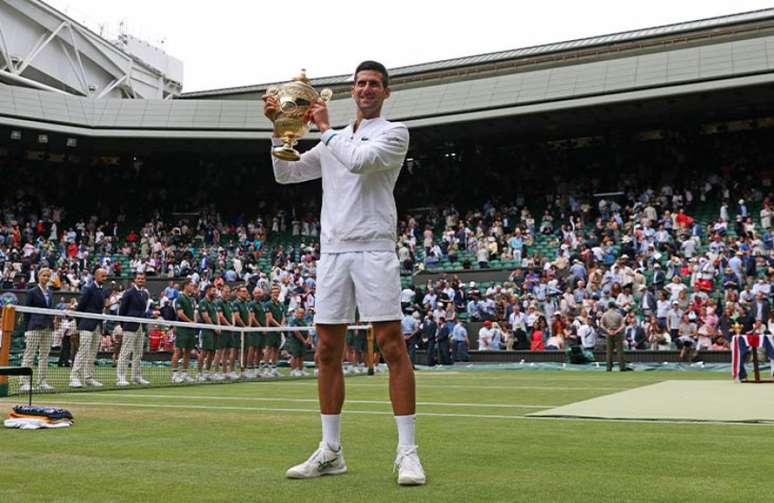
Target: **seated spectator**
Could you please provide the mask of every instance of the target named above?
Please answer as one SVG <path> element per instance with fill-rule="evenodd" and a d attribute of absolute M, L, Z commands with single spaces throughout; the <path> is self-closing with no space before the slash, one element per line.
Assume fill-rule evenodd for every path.
<path fill-rule="evenodd" d="M 729 351 L 730 347 L 729 342 L 722 336 L 716 336 L 713 340 L 712 344 L 709 348 L 710 351 Z"/>
<path fill-rule="evenodd" d="M 530 336 L 530 351 L 541 351 L 545 350 L 544 341 L 544 333 L 543 331 L 545 324 L 544 320 L 540 317 L 536 322 L 532 332 Z"/>

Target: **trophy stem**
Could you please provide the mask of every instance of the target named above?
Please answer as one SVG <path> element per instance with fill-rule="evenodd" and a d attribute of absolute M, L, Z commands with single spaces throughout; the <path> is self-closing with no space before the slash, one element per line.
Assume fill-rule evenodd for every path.
<path fill-rule="evenodd" d="M 283 145 L 272 148 L 272 155 L 282 160 L 289 161 L 298 161 L 300 158 L 300 153 L 296 150 L 292 146 L 294 142 L 290 139 L 286 138 L 283 138 Z"/>

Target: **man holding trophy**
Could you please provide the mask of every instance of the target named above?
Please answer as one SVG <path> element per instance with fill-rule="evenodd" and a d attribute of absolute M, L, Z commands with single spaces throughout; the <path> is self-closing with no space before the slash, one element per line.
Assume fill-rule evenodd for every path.
<path fill-rule="evenodd" d="M 418 457 L 415 436 L 415 379 L 401 331 L 401 318 L 399 264 L 396 254 L 397 213 L 393 193 L 409 144 L 409 132 L 403 124 L 389 122 L 380 116 L 383 103 L 390 95 L 387 69 L 379 62 L 365 61 L 357 67 L 351 94 L 357 108 L 354 122 L 339 131 L 331 129 L 327 103 L 332 93 L 325 89 L 318 95 L 303 75 L 280 88 L 269 89 L 264 99 L 264 113 L 274 124 L 273 170 L 278 184 L 296 183 L 322 178 L 323 196 L 321 215 L 321 256 L 317 270 L 317 295 L 315 321 L 319 340 L 318 349 L 319 372 L 318 385 L 323 437 L 318 449 L 307 461 L 288 470 L 288 478 L 308 478 L 346 473 L 340 440 L 340 416 L 344 399 L 344 382 L 341 364 L 347 325 L 355 322 L 355 307 L 359 312 L 361 321 L 372 322 L 374 335 L 390 369 L 390 394 L 398 431 L 398 449 L 395 463 L 398 469 L 398 483 L 402 485 L 422 485 L 427 480 Z M 299 155 L 292 147 L 305 132 L 310 120 L 321 131 L 321 140 L 314 148 Z"/>

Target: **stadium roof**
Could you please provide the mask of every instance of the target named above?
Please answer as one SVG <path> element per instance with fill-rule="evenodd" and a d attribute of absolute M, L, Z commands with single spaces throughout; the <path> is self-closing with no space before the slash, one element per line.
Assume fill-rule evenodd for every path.
<path fill-rule="evenodd" d="M 511 132 L 517 123 L 529 124 L 533 130 L 544 128 L 543 119 L 561 122 L 557 113 L 580 116 L 584 121 L 595 122 L 595 112 L 660 101 L 670 104 L 662 116 L 668 118 L 691 97 L 723 95 L 726 102 L 735 101 L 746 107 L 771 106 L 770 91 L 774 82 L 774 9 L 747 13 L 575 41 L 396 69 L 392 97 L 385 102 L 383 114 L 412 128 L 432 129 L 441 126 L 478 124 L 490 130 L 494 121 L 507 122 Z M 0 125 L 103 138 L 187 138 L 242 139 L 270 138 L 272 124 L 262 114 L 261 87 L 206 96 L 186 96 L 199 99 L 147 100 L 90 99 L 0 84 Z M 333 127 L 345 126 L 355 114 L 354 103 L 349 97 L 347 77 L 339 76 L 341 86 L 328 83 L 335 93 L 330 109 Z M 642 107 L 626 112 L 635 116 L 643 114 Z"/>
<path fill-rule="evenodd" d="M 528 47 L 412 65 L 390 69 L 391 80 L 442 70 L 447 70 L 508 61 L 524 58 L 629 42 L 679 34 L 701 31 L 766 20 L 774 20 L 774 8 L 753 11 L 665 25 L 641 29 Z M 182 93 L 182 98 L 195 98 L 218 97 L 231 94 L 253 93 L 262 91 L 279 82 Z M 313 85 L 320 86 L 344 85 L 351 81 L 353 75 L 348 74 L 313 79 Z"/>

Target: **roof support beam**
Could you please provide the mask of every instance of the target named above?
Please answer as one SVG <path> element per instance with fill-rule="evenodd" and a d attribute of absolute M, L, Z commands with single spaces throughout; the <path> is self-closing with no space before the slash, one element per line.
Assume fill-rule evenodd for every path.
<path fill-rule="evenodd" d="M 82 60 L 80 54 L 80 50 L 76 39 L 72 24 L 68 24 L 67 26 L 70 36 L 72 47 L 74 51 L 77 64 L 77 75 L 78 75 L 83 87 L 84 94 L 87 95 L 89 94 L 89 84 L 87 80 L 85 69 L 83 65 Z"/>
<path fill-rule="evenodd" d="M 6 42 L 4 31 L 0 23 L 0 54 L 3 58 L 5 62 L 4 66 L 0 68 L 1 69 L 8 68 L 12 68 L 13 62 L 12 64 L 11 58 L 9 54 L 7 40 Z"/>
<path fill-rule="evenodd" d="M 11 70 L 18 75 L 20 75 L 34 59 L 57 35 L 62 29 L 70 24 L 66 21 L 60 24 L 57 28 L 48 35 L 48 37 L 42 36 L 36 45 L 27 56 L 24 57 L 17 68 Z"/>
<path fill-rule="evenodd" d="M 114 89 L 126 81 L 129 75 L 125 75 L 117 79 L 113 81 L 113 82 L 100 92 L 97 98 L 102 98 L 108 94 Z"/>
<path fill-rule="evenodd" d="M 43 90 L 57 93 L 70 96 L 73 95 L 61 90 L 16 74 L 6 70 L 0 70 L 0 80 L 7 79 L 23 85 Z"/>

